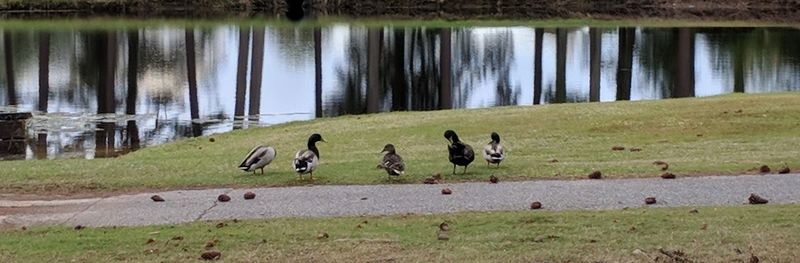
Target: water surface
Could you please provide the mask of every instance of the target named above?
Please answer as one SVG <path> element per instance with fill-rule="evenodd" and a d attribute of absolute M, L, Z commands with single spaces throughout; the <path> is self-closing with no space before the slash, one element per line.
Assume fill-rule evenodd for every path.
<path fill-rule="evenodd" d="M 800 91 L 800 29 L 778 27 L 738 28 L 683 28 L 637 27 L 611 28 L 571 27 L 567 28 L 499 27 L 367 27 L 358 24 L 338 23 L 314 28 L 270 24 L 249 26 L 223 22 L 209 26 L 190 28 L 167 24 L 140 28 L 40 30 L 3 29 L 0 66 L 0 112 L 34 112 L 22 150 L 0 150 L 0 159 L 98 158 L 118 156 L 129 151 L 182 138 L 226 132 L 236 129 L 333 116 L 378 112 L 601 101 L 642 100 L 707 96 L 737 92 L 750 93 Z"/>

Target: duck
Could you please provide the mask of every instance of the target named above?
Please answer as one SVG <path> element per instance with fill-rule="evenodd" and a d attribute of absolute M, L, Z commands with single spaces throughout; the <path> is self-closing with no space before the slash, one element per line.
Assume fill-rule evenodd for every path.
<path fill-rule="evenodd" d="M 268 165 L 275 159 L 276 155 L 276 151 L 274 148 L 269 146 L 260 145 L 255 147 L 246 155 L 244 159 L 239 165 L 238 169 L 248 172 L 252 171 L 255 175 L 255 170 L 260 169 L 262 175 L 264 172 L 264 167 Z"/>
<path fill-rule="evenodd" d="M 464 171 L 462 174 L 466 173 L 467 168 L 471 162 L 473 162 L 475 157 L 473 148 L 469 145 L 461 141 L 456 133 L 452 130 L 448 130 L 444 133 L 444 137 L 449 141 L 448 149 L 449 155 L 449 160 L 453 165 L 453 174 L 455 174 L 456 166 L 464 166 Z"/>
<path fill-rule="evenodd" d="M 298 151 L 295 155 L 293 162 L 293 167 L 300 177 L 301 181 L 304 174 L 310 174 L 310 179 L 313 180 L 313 172 L 317 167 L 319 165 L 320 155 L 318 148 L 316 146 L 316 142 L 326 142 L 319 133 L 314 133 L 309 137 L 307 145 L 307 149 L 303 149 Z"/>
<path fill-rule="evenodd" d="M 382 161 L 378 166 L 378 168 L 385 169 L 389 176 L 399 176 L 404 174 L 405 170 L 405 165 L 403 160 L 401 156 L 397 154 L 395 148 L 393 144 L 386 144 L 381 152 L 384 154 Z"/>
<path fill-rule="evenodd" d="M 500 137 L 498 133 L 492 132 L 490 136 L 492 140 L 488 144 L 484 146 L 483 157 L 487 162 L 487 166 L 491 164 L 495 164 L 499 167 L 500 163 L 505 159 L 505 154 L 503 145 L 500 142 Z"/>

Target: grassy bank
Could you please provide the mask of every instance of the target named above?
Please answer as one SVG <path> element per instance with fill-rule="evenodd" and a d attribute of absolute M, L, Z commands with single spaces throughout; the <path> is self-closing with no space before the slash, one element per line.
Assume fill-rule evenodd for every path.
<path fill-rule="evenodd" d="M 800 207 L 796 205 L 698 208 L 698 213 L 690 213 L 690 208 L 633 209 L 622 211 L 549 212 L 543 211 L 449 214 L 423 216 L 419 215 L 322 219 L 284 219 L 261 221 L 224 221 L 225 227 L 217 227 L 218 222 L 207 222 L 173 226 L 164 226 L 84 229 L 79 231 L 64 227 L 37 227 L 26 230 L 0 230 L 0 259 L 4 262 L 100 262 L 121 261 L 144 262 L 175 262 L 196 261 L 209 241 L 215 243 L 211 250 L 219 251 L 226 262 L 285 261 L 348 262 L 439 262 L 672 262 L 660 250 L 673 255 L 679 250 L 689 262 L 748 262 L 753 254 L 763 262 L 789 262 L 800 256 L 796 246 L 800 239 L 800 226 L 796 222 Z M 437 241 L 438 225 L 443 222 L 449 222 L 448 241 Z M 329 238 L 317 239 L 321 232 L 327 233 Z"/>
<path fill-rule="evenodd" d="M 776 170 L 785 162 L 796 169 L 800 166 L 800 103 L 800 93 L 782 93 L 652 101 L 570 104 L 427 112 L 405 112 L 329 118 L 238 131 L 206 137 L 200 137 L 148 148 L 115 159 L 31 161 L 5 161 L 0 163 L 3 179 L 0 183 L 0 191 L 6 193 L 79 193 L 117 190 L 128 191 L 146 188 L 162 189 L 225 186 L 279 186 L 308 184 L 299 180 L 290 165 L 294 152 L 305 147 L 307 138 L 311 133 L 320 132 L 329 143 L 319 143 L 322 165 L 315 174 L 316 184 L 351 184 L 418 183 L 436 173 L 442 173 L 447 181 L 483 181 L 493 174 L 504 180 L 555 179 L 584 178 L 592 170 L 601 170 L 606 177 L 652 177 L 662 173 L 652 163 L 657 160 L 669 162 L 670 171 L 679 175 L 733 174 L 756 173 L 752 168 L 765 164 Z M 479 156 L 466 175 L 449 175 L 453 166 L 447 160 L 446 142 L 442 133 L 447 129 L 455 129 L 464 141 L 477 148 L 488 142 L 490 132 L 497 130 L 509 150 L 507 161 L 498 168 L 488 168 Z M 273 145 L 278 151 L 277 159 L 266 170 L 266 175 L 255 175 L 237 170 L 236 166 L 250 149 L 257 144 Z M 398 180 L 387 180 L 385 173 L 374 168 L 380 157 L 379 152 L 385 143 L 394 143 L 407 164 L 407 174 Z M 614 146 L 641 148 L 639 152 L 610 150 Z"/>

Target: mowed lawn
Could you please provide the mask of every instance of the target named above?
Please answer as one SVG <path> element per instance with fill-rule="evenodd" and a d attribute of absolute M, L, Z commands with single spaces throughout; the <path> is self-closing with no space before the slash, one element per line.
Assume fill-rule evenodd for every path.
<path fill-rule="evenodd" d="M 172 226 L 160 226 L 74 229 L 70 227 L 35 227 L 28 229 L 0 230 L 0 262 L 194 262 L 206 251 L 219 251 L 224 262 L 469 262 L 749 262 L 754 255 L 762 262 L 793 262 L 800 256 L 797 246 L 800 241 L 800 224 L 796 223 L 800 210 L 798 205 L 765 205 L 759 206 L 680 208 L 642 208 L 613 211 L 584 211 L 558 212 L 539 210 L 534 211 L 376 217 L 358 217 L 319 219 L 288 219 L 204 222 Z M 439 224 L 448 222 L 447 241 L 438 240 Z"/>
<path fill-rule="evenodd" d="M 754 168 L 766 164 L 776 170 L 785 163 L 797 170 L 800 164 L 800 93 L 746 95 L 740 94 L 714 97 L 631 102 L 592 103 L 505 107 L 485 109 L 424 112 L 402 112 L 329 118 L 250 129 L 185 140 L 144 149 L 118 158 L 93 160 L 0 161 L 0 193 L 87 193 L 226 186 L 280 186 L 309 184 L 299 179 L 290 166 L 295 151 L 305 148 L 308 135 L 319 132 L 329 143 L 319 143 L 322 164 L 314 175 L 314 184 L 356 184 L 419 183 L 434 174 L 441 173 L 446 181 L 483 181 L 493 174 L 503 180 L 558 179 L 585 178 L 588 173 L 598 169 L 606 177 L 648 177 L 660 175 L 661 171 L 651 163 L 658 160 L 670 163 L 670 171 L 681 176 L 756 173 Z M 491 131 L 497 131 L 508 149 L 508 158 L 499 168 L 488 167 L 479 155 L 465 175 L 450 175 L 452 167 L 447 158 L 446 141 L 442 135 L 446 129 L 456 130 L 463 140 L 479 150 L 488 142 Z M 266 168 L 266 175 L 244 173 L 236 168 L 244 155 L 257 144 L 273 145 L 277 150 L 277 159 Z M 374 168 L 381 157 L 379 153 L 385 143 L 393 143 L 407 163 L 407 174 L 396 180 L 388 180 L 385 172 Z M 614 146 L 626 147 L 625 151 L 611 151 Z M 633 147 L 642 149 L 634 152 L 627 150 Z"/>

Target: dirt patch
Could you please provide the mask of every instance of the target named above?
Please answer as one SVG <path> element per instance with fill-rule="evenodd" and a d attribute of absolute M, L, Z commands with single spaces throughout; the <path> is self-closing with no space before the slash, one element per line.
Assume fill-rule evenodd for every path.
<path fill-rule="evenodd" d="M 35 206 L 13 207 L 4 207 L 0 206 L 0 215 L 30 214 L 47 214 L 64 213 L 77 212 L 89 205 L 75 205 L 68 205 L 46 206 Z"/>

